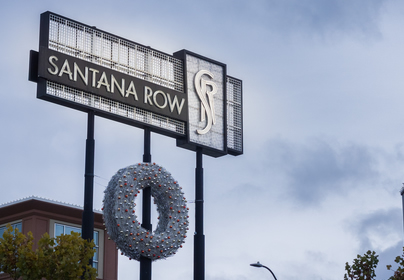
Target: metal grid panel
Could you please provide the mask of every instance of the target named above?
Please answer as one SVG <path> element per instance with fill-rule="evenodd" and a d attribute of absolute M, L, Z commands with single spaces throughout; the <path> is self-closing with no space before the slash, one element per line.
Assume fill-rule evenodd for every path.
<path fill-rule="evenodd" d="M 227 77 L 227 132 L 227 148 L 233 149 L 237 151 L 242 152 L 243 147 L 242 138 L 243 140 L 242 121 L 242 85 L 240 80 L 234 79 L 230 77 Z"/>
<path fill-rule="evenodd" d="M 46 93 L 50 95 L 92 108 L 115 114 L 128 119 L 137 121 L 145 124 L 150 125 L 170 131 L 185 135 L 185 122 L 179 121 L 132 106 L 95 95 L 68 87 L 54 82 L 47 81 L 46 88 Z"/>
<path fill-rule="evenodd" d="M 183 65 L 182 61 L 166 54 L 151 49 L 117 37 L 55 15 L 50 13 L 49 21 L 49 48 L 106 67 L 131 75 L 137 78 L 143 79 L 159 85 L 183 92 Z"/>

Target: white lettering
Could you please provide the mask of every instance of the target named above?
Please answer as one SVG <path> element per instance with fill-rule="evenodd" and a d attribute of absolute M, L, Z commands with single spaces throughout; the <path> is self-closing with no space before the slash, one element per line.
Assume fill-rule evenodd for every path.
<path fill-rule="evenodd" d="M 160 90 L 158 90 L 154 92 L 153 96 L 153 100 L 156 106 L 161 109 L 165 108 L 167 105 L 167 98 L 164 92 Z M 164 101 L 163 105 L 158 104 L 157 99 L 157 95 L 159 94 L 163 97 Z"/>
<path fill-rule="evenodd" d="M 85 74 L 82 73 L 76 62 L 74 62 L 74 81 L 77 81 L 77 74 L 79 74 L 79 75 L 84 83 L 86 84 L 84 85 L 88 85 L 88 67 L 85 67 Z"/>
<path fill-rule="evenodd" d="M 66 58 L 61 66 L 58 58 L 55 54 L 48 57 L 48 66 L 47 70 L 49 74 L 61 77 L 66 74 L 69 79 L 75 82 L 80 82 L 79 87 L 84 85 L 99 89 L 105 86 L 105 90 L 113 94 L 118 91 L 121 96 L 127 98 L 132 95 L 131 101 L 138 101 L 138 97 L 136 87 L 136 83 L 128 77 L 129 84 L 126 82 L 125 78 L 117 79 L 109 70 L 106 72 L 102 71 L 83 65 L 78 62 L 73 60 L 73 70 L 68 60 Z M 185 98 L 172 93 L 167 93 L 162 90 L 158 90 L 154 91 L 150 86 L 144 86 L 144 97 L 143 102 L 151 106 L 155 106 L 160 109 L 168 108 L 172 114 L 175 111 L 180 116 L 185 104 Z M 214 94 L 214 88 L 209 82 L 201 79 L 201 91 L 209 96 Z M 207 86 L 212 86 L 213 90 L 207 89 Z M 202 107 L 205 109 L 210 107 L 206 105 Z M 210 104 L 214 103 L 209 98 Z M 83 68 L 79 68 L 81 64 Z"/>
<path fill-rule="evenodd" d="M 123 98 L 124 96 L 125 98 L 125 81 L 123 78 L 121 81 L 121 87 L 118 83 L 114 76 L 111 73 L 111 92 L 114 93 L 114 90 L 115 86 L 117 87 Z"/>
<path fill-rule="evenodd" d="M 99 71 L 95 69 L 91 68 L 88 69 L 92 72 L 92 87 L 96 87 L 95 83 L 96 81 L 96 74 L 100 72 Z"/>
<path fill-rule="evenodd" d="M 55 56 L 50 56 L 48 60 L 50 64 L 54 67 L 54 68 L 53 72 L 51 68 L 49 68 L 47 69 L 49 73 L 53 75 L 57 75 L 58 71 L 58 67 L 57 66 L 54 62 L 54 61 L 58 61 L 58 58 Z"/>
<path fill-rule="evenodd" d="M 58 76 L 60 77 L 64 74 L 68 74 L 69 75 L 69 79 L 72 80 L 73 80 L 72 74 L 73 74 L 70 69 L 70 66 L 67 59 L 66 59 L 63 64 Z"/>
<path fill-rule="evenodd" d="M 207 117 L 206 125 L 205 128 L 201 130 L 197 130 L 197 134 L 205 134 L 210 131 L 211 127 L 216 123 L 215 118 L 215 112 L 213 95 L 217 93 L 217 85 L 211 80 L 206 80 L 202 78 L 204 74 L 205 75 L 212 79 L 214 78 L 213 74 L 206 70 L 200 70 L 195 76 L 194 83 L 195 89 L 201 102 L 201 121 L 205 121 L 205 113 Z M 209 89 L 206 87 L 208 86 L 212 87 Z"/>
<path fill-rule="evenodd" d="M 105 73 L 106 72 L 103 72 L 97 84 L 97 88 L 100 88 L 101 86 L 105 86 L 108 92 L 110 92 L 110 84 L 108 82 L 107 77 Z"/>
<path fill-rule="evenodd" d="M 170 112 L 173 112 L 176 106 L 176 108 L 178 113 L 180 116 L 185 100 L 186 99 L 182 98 L 181 103 L 180 105 L 178 99 L 176 95 L 174 97 L 172 101 L 169 93 L 167 93 L 169 104 Z"/>
<path fill-rule="evenodd" d="M 148 104 L 153 105 L 152 100 L 151 102 L 151 98 L 153 94 L 152 89 L 149 87 L 145 86 L 144 91 L 144 102 L 145 104 L 150 103 Z"/>
<path fill-rule="evenodd" d="M 132 94 L 137 102 L 138 98 L 135 86 L 134 85 L 133 81 L 131 81 L 129 85 L 127 91 L 126 89 L 126 93 L 125 97 L 127 97 Z"/>

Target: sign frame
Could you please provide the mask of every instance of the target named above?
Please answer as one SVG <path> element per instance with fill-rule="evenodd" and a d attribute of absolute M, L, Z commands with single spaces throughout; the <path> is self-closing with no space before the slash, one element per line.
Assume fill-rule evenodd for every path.
<path fill-rule="evenodd" d="M 185 137 L 185 132 L 181 131 L 181 126 L 186 127 L 187 119 L 169 114 L 164 115 L 161 111 L 157 113 L 154 111 L 137 106 L 132 108 L 134 112 L 131 115 L 139 113 L 145 119 L 149 119 L 151 123 L 162 123 L 162 125 L 158 126 L 131 118 L 126 117 L 81 103 L 74 102 L 74 101 L 53 95 L 47 94 L 47 83 L 50 79 L 43 77 L 44 68 L 40 69 L 45 63 L 41 57 L 41 50 L 45 49 L 49 49 L 49 25 L 51 15 L 56 16 L 67 21 L 101 33 L 104 36 L 110 36 L 119 40 L 124 40 L 134 45 L 139 46 L 149 52 L 154 53 L 161 54 L 168 57 L 172 56 L 143 45 L 139 44 L 101 30 L 94 27 L 48 11 L 41 14 L 40 23 L 39 52 L 33 51 L 30 52 L 30 57 L 29 80 L 37 83 L 37 98 L 41 99 L 64 106 L 84 112 L 93 111 L 95 115 L 143 129 L 149 127 L 151 131 L 171 137 L 176 138 Z M 184 92 L 178 91 L 149 82 L 141 80 L 135 77 L 131 78 L 135 80 L 151 87 L 156 91 L 170 91 L 182 95 L 186 102 L 186 96 Z M 109 98 L 104 98 L 108 104 L 112 104 L 117 108 L 113 108 L 118 110 L 121 105 L 128 105 L 121 102 L 116 103 Z M 69 85 L 74 92 L 79 91 L 86 93 L 89 91 L 83 91 L 80 87 Z M 63 52 L 59 52 L 63 57 L 68 56 L 74 59 L 80 59 L 70 55 Z M 187 109 L 184 105 L 181 113 L 186 114 Z M 105 69 L 106 68 L 98 64 L 97 67 Z M 145 92 L 138 92 L 138 96 L 143 93 Z M 86 64 L 91 62 L 83 60 Z M 69 87 L 66 83 L 61 85 Z M 164 128 L 170 126 L 170 130 Z M 176 125 L 180 126 L 177 129 Z"/>
<path fill-rule="evenodd" d="M 202 153 L 213 157 L 219 157 L 227 154 L 227 135 L 226 131 L 227 117 L 227 109 L 226 86 L 227 68 L 226 64 L 211 59 L 195 53 L 184 49 L 175 53 L 174 52 L 174 56 L 184 61 L 184 88 L 187 92 L 188 97 L 191 93 L 191 89 L 195 86 L 190 85 L 190 81 L 194 81 L 194 77 L 189 77 L 188 73 L 190 68 L 187 62 L 187 57 L 192 57 L 207 64 L 211 64 L 216 66 L 222 68 L 222 74 L 220 78 L 222 79 L 221 91 L 223 96 L 221 100 L 222 102 L 221 111 L 223 112 L 222 119 L 222 130 L 221 132 L 223 136 L 221 141 L 222 149 L 214 148 L 205 143 L 195 142 L 198 140 L 192 138 L 191 134 L 194 133 L 195 135 L 195 131 L 191 131 L 191 125 L 190 115 L 188 121 L 186 138 L 177 139 L 177 146 L 180 147 L 195 151 L 199 148 L 202 148 Z M 190 106 L 190 98 L 188 98 L 188 109 Z M 189 114 L 191 112 L 188 110 Z M 202 107 L 202 103 L 200 106 Z"/>

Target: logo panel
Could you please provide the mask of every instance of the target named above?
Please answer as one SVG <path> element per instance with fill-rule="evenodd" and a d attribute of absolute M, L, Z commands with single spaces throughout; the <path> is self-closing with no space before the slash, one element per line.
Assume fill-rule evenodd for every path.
<path fill-rule="evenodd" d="M 212 125 L 216 124 L 215 115 L 214 100 L 213 95 L 217 93 L 217 87 L 215 83 L 210 80 L 206 80 L 202 77 L 205 75 L 212 79 L 214 78 L 214 75 L 210 72 L 206 70 L 200 70 L 195 76 L 194 85 L 195 83 L 195 89 L 199 98 L 201 102 L 200 108 L 201 114 L 201 122 L 205 121 L 205 114 L 207 119 L 206 127 L 201 130 L 197 130 L 197 134 L 205 134 L 209 132 L 212 127 Z"/>
<path fill-rule="evenodd" d="M 224 88 L 225 82 L 225 66 L 187 53 L 186 58 L 186 75 L 187 83 L 189 122 L 189 142 L 211 148 L 216 150 L 225 151 L 226 147 L 225 140 L 225 92 Z"/>

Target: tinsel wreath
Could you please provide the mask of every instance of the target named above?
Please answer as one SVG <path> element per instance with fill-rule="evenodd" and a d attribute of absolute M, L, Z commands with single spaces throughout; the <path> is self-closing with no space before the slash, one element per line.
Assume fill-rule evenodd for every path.
<path fill-rule="evenodd" d="M 108 234 L 115 243 L 122 253 L 132 259 L 139 260 L 141 256 L 155 260 L 162 258 L 166 258 L 176 253 L 185 241 L 186 235 L 188 228 L 188 209 L 186 205 L 186 200 L 177 181 L 173 179 L 170 173 L 164 168 L 156 164 L 143 163 L 139 163 L 119 170 L 111 179 L 105 192 L 103 211 L 104 220 Z M 137 219 L 136 212 L 136 198 L 142 189 L 151 187 L 151 194 L 157 207 L 159 218 L 157 228 L 152 232 L 142 227 Z"/>

